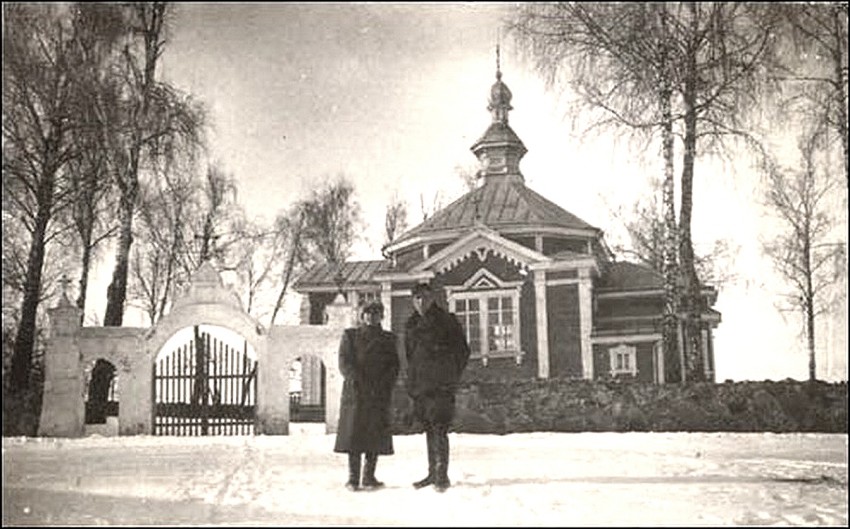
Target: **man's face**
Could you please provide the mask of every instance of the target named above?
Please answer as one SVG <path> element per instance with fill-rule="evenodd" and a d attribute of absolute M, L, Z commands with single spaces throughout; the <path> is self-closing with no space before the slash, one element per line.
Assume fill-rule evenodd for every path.
<path fill-rule="evenodd" d="M 413 304 L 414 308 L 420 315 L 424 315 L 424 313 L 429 307 L 433 300 L 433 296 L 430 291 L 424 290 L 426 291 L 419 291 L 413 295 Z"/>
<path fill-rule="evenodd" d="M 362 314 L 362 320 L 365 325 L 380 326 L 382 321 L 383 313 L 376 311 L 369 311 Z"/>

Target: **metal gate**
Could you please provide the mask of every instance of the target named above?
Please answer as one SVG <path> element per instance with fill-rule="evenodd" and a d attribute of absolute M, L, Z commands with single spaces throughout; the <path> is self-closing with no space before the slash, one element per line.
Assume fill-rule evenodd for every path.
<path fill-rule="evenodd" d="M 154 400 L 154 435 L 196 436 L 201 435 L 250 435 L 255 433 L 257 390 L 257 361 L 249 357 L 246 341 L 240 350 L 195 326 L 191 338 L 156 361 L 153 376 Z"/>

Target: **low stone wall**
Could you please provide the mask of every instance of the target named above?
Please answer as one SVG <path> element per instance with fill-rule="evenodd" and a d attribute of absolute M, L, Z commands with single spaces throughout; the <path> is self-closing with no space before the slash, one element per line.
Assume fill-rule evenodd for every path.
<path fill-rule="evenodd" d="M 650 383 L 556 379 L 493 383 L 466 383 L 459 388 L 453 431 L 469 433 L 489 433 L 502 434 L 537 431 L 579 432 L 588 431 L 666 431 L 807 432 L 847 433 L 847 382 L 838 383 L 783 381 L 708 383 L 658 385 Z M 421 431 L 421 426 L 412 421 L 409 402 L 401 390 L 395 393 L 394 430 L 400 434 Z"/>

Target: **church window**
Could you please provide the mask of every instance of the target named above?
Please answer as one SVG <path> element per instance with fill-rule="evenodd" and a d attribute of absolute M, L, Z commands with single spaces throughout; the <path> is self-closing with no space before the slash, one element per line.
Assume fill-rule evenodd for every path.
<path fill-rule="evenodd" d="M 506 357 L 521 358 L 519 339 L 519 320 L 518 316 L 519 294 L 518 288 L 509 290 L 496 290 L 453 292 L 450 297 L 450 307 L 457 316 L 465 331 L 471 352 L 471 358 L 480 358 L 486 363 L 487 358 Z"/>
<path fill-rule="evenodd" d="M 458 299 L 455 303 L 455 312 L 465 332 L 467 341 L 469 345 L 472 357 L 480 356 L 481 352 L 480 325 L 480 316 L 479 299 Z"/>
<path fill-rule="evenodd" d="M 637 368 L 636 347 L 622 344 L 609 349 L 610 365 L 610 372 L 612 376 L 625 375 L 629 375 L 633 376 L 637 375 Z"/>

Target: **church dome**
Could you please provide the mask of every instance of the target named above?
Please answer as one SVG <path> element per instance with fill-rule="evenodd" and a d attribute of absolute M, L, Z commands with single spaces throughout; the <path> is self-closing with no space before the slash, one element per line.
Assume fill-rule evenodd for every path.
<path fill-rule="evenodd" d="M 492 111 L 499 108 L 510 110 L 514 107 L 511 106 L 512 93 L 505 83 L 501 79 L 501 72 L 497 72 L 497 81 L 491 86 L 488 110 Z"/>

